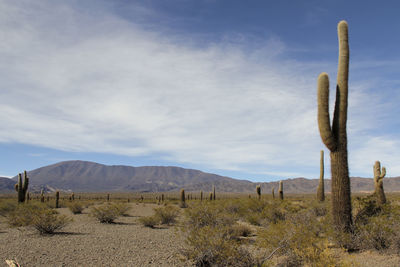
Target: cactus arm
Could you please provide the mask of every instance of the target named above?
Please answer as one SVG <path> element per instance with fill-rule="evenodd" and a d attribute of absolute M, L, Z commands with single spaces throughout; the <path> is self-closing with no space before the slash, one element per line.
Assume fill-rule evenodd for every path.
<path fill-rule="evenodd" d="M 24 171 L 24 175 L 23 190 L 24 194 L 27 192 L 29 183 L 29 179 L 26 171 Z"/>
<path fill-rule="evenodd" d="M 380 179 L 384 178 L 386 174 L 386 168 L 384 167 L 382 167 L 382 172 L 380 176 Z"/>
<path fill-rule="evenodd" d="M 329 106 L 329 77 L 327 73 L 321 73 L 318 78 L 318 89 L 317 93 L 318 99 L 318 124 L 321 137 L 322 141 L 327 147 L 330 151 L 334 151 L 336 148 L 336 141 L 334 136 L 330 125 Z"/>
<path fill-rule="evenodd" d="M 340 142 L 347 142 L 346 126 L 347 118 L 348 91 L 348 84 L 349 62 L 349 56 L 348 33 L 348 25 L 346 21 L 341 21 L 338 25 L 339 54 L 338 63 L 337 83 L 335 109 L 332 128 L 333 133 Z"/>

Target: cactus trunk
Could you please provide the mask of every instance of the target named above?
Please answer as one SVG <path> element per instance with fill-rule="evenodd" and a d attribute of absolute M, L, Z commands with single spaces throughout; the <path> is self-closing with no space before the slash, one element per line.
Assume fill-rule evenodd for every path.
<path fill-rule="evenodd" d="M 321 202 L 322 202 L 325 200 L 324 185 L 324 152 L 325 151 L 321 150 L 320 155 L 320 178 L 318 187 L 317 192 L 317 200 Z"/>
<path fill-rule="evenodd" d="M 352 227 L 352 216 L 350 182 L 348 167 L 347 144 L 347 133 L 346 129 L 347 119 L 348 95 L 348 79 L 349 57 L 348 34 L 348 26 L 345 21 L 341 21 L 338 25 L 339 53 L 339 59 L 337 79 L 336 97 L 334 114 L 331 128 L 329 114 L 329 78 L 327 73 L 320 73 L 318 80 L 318 125 L 322 141 L 330 151 L 332 183 L 332 211 L 334 226 L 340 230 L 346 232 L 350 232 Z"/>
<path fill-rule="evenodd" d="M 216 200 L 216 189 L 214 185 L 213 188 L 213 200 Z"/>
<path fill-rule="evenodd" d="M 283 183 L 281 180 L 279 183 L 279 191 L 278 189 L 279 193 L 279 197 L 281 201 L 282 200 L 284 199 L 283 190 Z"/>
<path fill-rule="evenodd" d="M 24 179 L 22 183 L 22 176 L 20 173 L 18 176 L 18 182 L 19 183 L 15 184 L 15 190 L 17 191 L 18 195 L 18 203 L 24 203 L 25 201 L 29 183 L 29 179 L 25 170 L 24 173 Z"/>
<path fill-rule="evenodd" d="M 59 208 L 59 191 L 56 191 L 56 203 L 55 208 Z"/>
<path fill-rule="evenodd" d="M 386 173 L 386 168 L 384 167 L 382 167 L 382 172 L 381 169 L 381 165 L 379 161 L 376 161 L 374 167 L 374 181 L 375 191 L 374 193 L 377 198 L 378 203 L 381 204 L 385 204 L 386 202 L 386 198 L 383 187 L 383 178 L 385 177 Z"/>
<path fill-rule="evenodd" d="M 259 200 L 261 200 L 261 186 L 259 185 L 257 185 L 256 190 L 258 197 Z"/>

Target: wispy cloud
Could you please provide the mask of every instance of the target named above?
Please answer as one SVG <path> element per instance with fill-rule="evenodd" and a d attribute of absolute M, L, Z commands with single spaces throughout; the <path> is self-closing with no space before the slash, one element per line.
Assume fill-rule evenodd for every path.
<path fill-rule="evenodd" d="M 250 173 L 264 173 L 268 176 L 284 176 L 303 171 L 305 176 L 317 176 L 321 144 L 316 122 L 316 78 L 323 65 L 333 69 L 334 64 L 286 61 L 279 58 L 285 51 L 285 44 L 275 38 L 263 41 L 266 48 L 250 51 L 227 40 L 201 48 L 194 47 L 181 36 L 165 35 L 154 30 L 143 29 L 140 24 L 125 20 L 103 10 L 101 17 L 81 12 L 72 6 L 55 4 L 50 1 L 42 1 L 29 10 L 14 1 L 3 1 L 0 5 L 0 31 L 5 40 L 0 47 L 0 77 L 2 81 L 0 96 L 0 122 L 7 131 L 0 131 L 0 142 L 14 142 L 32 144 L 67 151 L 101 152 L 136 156 L 153 155 L 181 163 L 193 163 L 209 168 L 244 171 Z M 374 125 L 379 117 L 367 104 L 379 105 L 381 101 L 373 93 L 365 91 L 364 85 L 356 81 L 351 96 L 351 111 L 354 116 L 350 117 L 349 130 L 360 139 L 350 156 L 354 173 L 366 174 L 363 163 L 369 160 L 363 153 L 373 153 L 381 158 L 392 155 L 395 160 L 400 154 L 393 149 L 391 153 L 383 152 L 379 148 L 389 146 L 380 137 L 363 134 Z M 399 147 L 398 141 L 394 140 L 390 147 Z"/>

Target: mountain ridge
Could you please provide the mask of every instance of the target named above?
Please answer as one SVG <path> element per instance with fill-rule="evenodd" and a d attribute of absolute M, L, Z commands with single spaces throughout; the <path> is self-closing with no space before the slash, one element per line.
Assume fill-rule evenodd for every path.
<path fill-rule="evenodd" d="M 279 181 L 254 183 L 248 180 L 242 180 L 205 172 L 173 166 L 143 166 L 137 167 L 122 165 L 106 165 L 94 162 L 77 160 L 60 162 L 28 171 L 31 192 L 38 192 L 43 188 L 49 191 L 55 190 L 81 192 L 161 192 L 176 191 L 183 187 L 188 191 L 211 191 L 213 186 L 220 192 L 254 193 L 256 185 L 260 185 L 263 193 L 270 194 L 273 186 L 277 192 Z M 297 193 L 302 194 L 315 193 L 320 179 L 309 179 L 300 177 L 283 180 L 285 193 Z M 352 192 L 370 192 L 374 190 L 372 178 L 351 177 Z M 400 191 L 400 177 L 384 179 L 385 191 L 389 192 Z M 13 191 L 17 176 L 12 179 L 0 180 L 0 192 Z M 330 192 L 330 180 L 325 179 L 325 186 L 326 192 Z"/>

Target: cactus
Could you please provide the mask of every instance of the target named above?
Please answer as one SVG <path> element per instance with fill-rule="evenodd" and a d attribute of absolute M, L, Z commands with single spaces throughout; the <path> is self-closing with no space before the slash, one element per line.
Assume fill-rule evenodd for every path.
<path fill-rule="evenodd" d="M 320 152 L 320 175 L 319 184 L 317 190 L 317 200 L 321 202 L 323 202 L 325 199 L 324 186 L 324 152 L 322 149 Z"/>
<path fill-rule="evenodd" d="M 30 199 L 30 195 L 28 191 L 26 194 L 26 203 L 28 203 Z"/>
<path fill-rule="evenodd" d="M 214 185 L 213 188 L 213 200 L 216 200 L 216 189 Z"/>
<path fill-rule="evenodd" d="M 24 179 L 22 184 L 22 176 L 20 173 L 18 176 L 18 182 L 14 187 L 18 194 L 18 203 L 24 203 L 26 198 L 26 194 L 28 189 L 29 181 L 26 170 L 25 172 L 24 170 Z"/>
<path fill-rule="evenodd" d="M 331 128 L 329 112 L 329 77 L 327 73 L 321 73 L 318 78 L 318 123 L 320 135 L 323 142 L 330 151 L 331 164 L 332 194 L 332 212 L 334 225 L 339 229 L 347 232 L 351 232 L 352 220 L 351 193 L 348 167 L 347 144 L 347 134 L 346 130 L 348 97 L 348 79 L 349 57 L 348 32 L 348 27 L 347 22 L 341 21 L 338 25 L 339 53 L 339 58 L 337 78 L 336 97 L 335 107 L 333 119 Z"/>
<path fill-rule="evenodd" d="M 161 201 L 164 202 L 164 198 L 165 200 L 164 195 L 165 194 L 162 194 L 161 197 Z"/>
<path fill-rule="evenodd" d="M 181 199 L 180 207 L 183 208 L 187 207 L 186 204 L 185 192 L 184 189 L 181 189 L 180 192 L 180 201 Z"/>
<path fill-rule="evenodd" d="M 213 199 L 213 194 L 211 191 L 209 194 L 209 200 L 212 201 Z"/>
<path fill-rule="evenodd" d="M 71 201 L 75 201 L 74 200 L 75 197 L 73 192 L 72 191 L 70 198 L 71 196 Z"/>
<path fill-rule="evenodd" d="M 272 198 L 275 199 L 275 195 L 274 190 L 276 188 L 272 187 Z"/>
<path fill-rule="evenodd" d="M 204 200 L 203 199 L 203 191 L 200 191 L 200 201 Z"/>
<path fill-rule="evenodd" d="M 256 190 L 258 197 L 259 201 L 261 198 L 261 187 L 262 186 L 258 185 L 256 186 Z"/>
<path fill-rule="evenodd" d="M 281 180 L 279 183 L 279 188 L 278 193 L 279 191 L 279 196 L 280 200 L 283 200 L 284 199 L 283 192 L 283 183 Z"/>
<path fill-rule="evenodd" d="M 56 191 L 56 203 L 55 208 L 59 208 L 59 195 L 60 195 L 59 191 Z"/>
<path fill-rule="evenodd" d="M 107 202 L 111 201 L 110 200 L 110 194 L 107 194 Z"/>
<path fill-rule="evenodd" d="M 43 204 L 45 200 L 44 194 L 44 190 L 42 189 L 41 191 L 40 200 Z"/>
<path fill-rule="evenodd" d="M 374 183 L 375 189 L 374 194 L 377 198 L 378 203 L 380 204 L 384 204 L 386 203 L 386 199 L 383 187 L 383 178 L 385 177 L 386 173 L 386 168 L 384 167 L 383 166 L 381 171 L 381 165 L 379 161 L 376 161 L 373 169 L 374 173 Z"/>

